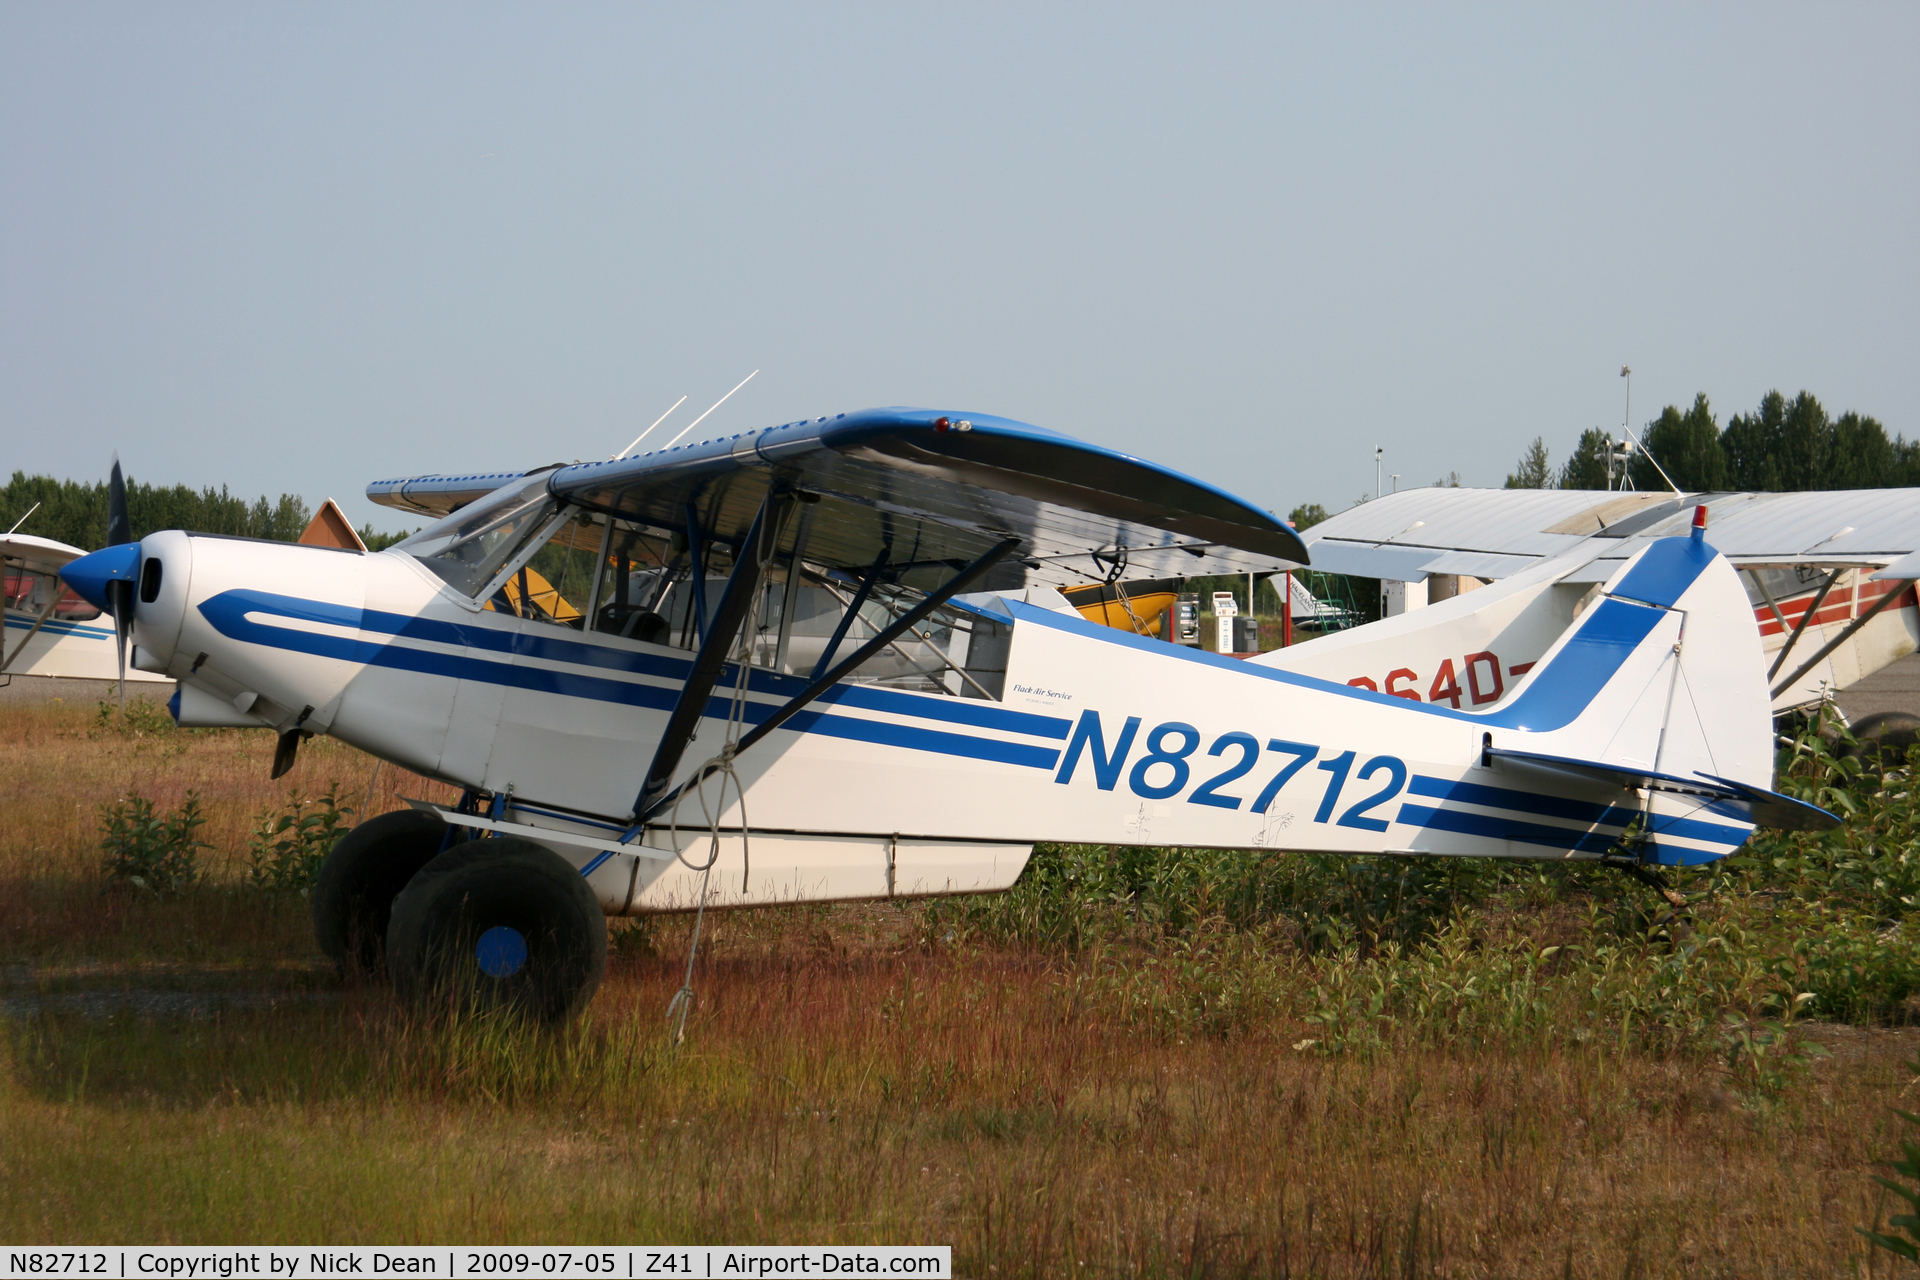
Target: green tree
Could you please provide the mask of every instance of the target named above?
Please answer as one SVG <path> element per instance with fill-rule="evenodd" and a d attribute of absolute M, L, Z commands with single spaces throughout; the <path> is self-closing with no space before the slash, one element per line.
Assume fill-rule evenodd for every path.
<path fill-rule="evenodd" d="M 1684 414 L 1670 405 L 1646 429 L 1640 437 L 1646 451 L 1680 490 L 1687 492 L 1724 491 L 1728 486 L 1728 468 L 1721 442 L 1721 431 L 1703 392 Z M 1668 486 L 1646 454 L 1636 454 L 1631 461 L 1631 476 L 1635 487 L 1643 491 L 1662 491 Z"/>
<path fill-rule="evenodd" d="M 1722 446 L 1728 469 L 1729 485 L 1736 490 L 1779 491 L 1782 487 L 1778 464 L 1787 403 L 1778 391 L 1769 391 L 1754 414 L 1732 416 L 1722 434 Z"/>
<path fill-rule="evenodd" d="M 1295 507 L 1289 514 L 1288 521 L 1297 531 L 1304 530 L 1326 520 L 1329 514 L 1323 506 L 1317 503 L 1304 503 Z"/>
<path fill-rule="evenodd" d="M 1833 430 L 1828 415 L 1817 399 L 1803 390 L 1787 405 L 1777 446 L 1779 487 L 1788 490 L 1823 489 L 1833 487 L 1827 482 L 1832 465 Z"/>
<path fill-rule="evenodd" d="M 1833 422 L 1826 488 L 1855 489 L 1915 484 L 1914 479 L 1902 479 L 1896 443 L 1888 439 L 1884 426 L 1874 419 L 1849 411 Z"/>
<path fill-rule="evenodd" d="M 312 516 L 302 496 L 284 492 L 275 501 L 263 495 L 251 502 L 230 492 L 226 487 L 195 489 L 185 485 L 158 487 L 128 479 L 127 488 L 128 514 L 136 537 L 165 528 L 285 541 L 297 540 Z M 104 545 L 106 534 L 107 486 L 104 482 L 78 482 L 16 472 L 0 493 L 0 531 L 28 516 L 20 531 L 92 550 Z M 377 535 L 365 541 L 387 545 L 404 535 Z"/>
<path fill-rule="evenodd" d="M 1920 487 L 1920 440 L 1909 442 L 1902 436 L 1896 438 L 1892 450 L 1893 459 L 1890 485 L 1901 487 Z"/>
<path fill-rule="evenodd" d="M 373 529 L 371 522 L 367 522 L 358 532 L 360 539 L 370 552 L 382 551 L 404 540 L 420 530 L 416 529 L 409 530 L 405 529 L 392 533 L 377 532 Z"/>
<path fill-rule="evenodd" d="M 1542 437 L 1537 436 L 1519 459 L 1516 472 L 1506 477 L 1505 487 L 1511 489 L 1543 489 L 1551 486 L 1552 472 L 1549 463 L 1549 454 Z"/>
<path fill-rule="evenodd" d="M 1777 390 L 1768 392 L 1753 414 L 1733 416 L 1721 436 L 1732 488 L 1772 491 L 1872 488 L 1920 485 L 1920 441 L 1910 443 L 1902 436 L 1889 440 L 1884 426 L 1874 418 L 1850 411 L 1832 420 L 1814 395 L 1803 390 L 1790 401 Z"/>

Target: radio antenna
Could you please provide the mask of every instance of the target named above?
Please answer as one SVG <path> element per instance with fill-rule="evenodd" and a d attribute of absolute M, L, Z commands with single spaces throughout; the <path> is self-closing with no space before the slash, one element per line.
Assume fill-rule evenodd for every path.
<path fill-rule="evenodd" d="M 624 449 L 615 454 L 609 460 L 617 460 L 632 452 L 649 433 L 675 411 L 689 396 L 683 395 L 679 400 L 657 419 L 632 442 Z"/>
<path fill-rule="evenodd" d="M 38 508 L 42 503 L 37 501 L 28 510 L 7 532 L 9 536 L 17 530 Z"/>
<path fill-rule="evenodd" d="M 665 448 L 670 448 L 741 388 L 760 371 L 756 369 L 706 411 L 692 422 L 670 441 Z"/>

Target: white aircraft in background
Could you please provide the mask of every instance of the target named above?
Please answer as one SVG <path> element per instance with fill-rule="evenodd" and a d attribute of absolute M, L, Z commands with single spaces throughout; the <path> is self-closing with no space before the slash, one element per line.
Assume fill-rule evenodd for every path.
<path fill-rule="evenodd" d="M 1629 559 L 1656 540 L 1682 532 L 1701 506 L 1710 513 L 1714 544 L 1739 574 L 1767 662 L 1769 695 L 1776 714 L 1808 707 L 1920 647 L 1920 615 L 1913 584 L 1920 575 L 1920 489 L 1701 494 L 1433 488 L 1404 491 L 1356 506 L 1312 527 L 1306 536 L 1315 569 L 1381 579 L 1385 620 L 1376 626 L 1314 640 L 1310 646 L 1249 659 L 1376 689 L 1405 699 L 1469 707 L 1498 706 Z M 1435 616 L 1462 621 L 1466 644 L 1436 647 Z"/>
<path fill-rule="evenodd" d="M 62 677 L 113 681 L 120 672 L 112 619 L 101 621 L 102 609 L 69 590 L 57 577 L 64 566 L 88 553 L 55 540 L 14 533 L 0 536 L 0 565 L 4 566 L 4 633 L 0 635 L 0 681 L 16 675 Z M 167 676 L 132 670 L 127 678 L 144 683 L 168 683 Z"/>
<path fill-rule="evenodd" d="M 117 652 L 117 635 L 111 617 L 102 622 L 103 608 L 82 598 L 58 579 L 63 566 L 89 553 L 80 548 L 50 539 L 17 533 L 0 534 L 0 566 L 4 572 L 4 633 L 0 633 L 0 682 L 15 675 L 109 681 L 122 680 L 145 685 L 171 685 L 171 677 L 126 664 Z M 331 545 L 366 550 L 335 502 L 327 499 L 298 541 L 308 545 Z M 132 541 L 126 530 L 110 530 L 110 538 Z M 119 484 L 117 462 L 114 484 Z"/>
<path fill-rule="evenodd" d="M 1058 591 L 1078 583 L 1280 571 L 1308 560 L 1286 522 L 1221 490 L 1153 464 L 1008 419 L 889 408 L 786 424 L 600 463 L 393 480 L 369 487 L 372 499 L 439 519 L 382 554 L 162 532 L 73 561 L 65 579 L 129 628 L 139 665 L 180 679 L 179 723 L 273 727 L 283 773 L 304 737 L 322 732 L 463 790 L 457 806 L 418 805 L 362 823 L 333 850 L 313 894 L 320 944 L 346 967 L 385 965 L 401 989 L 509 1002 L 555 1019 L 581 1008 L 604 971 L 605 915 L 994 891 L 1011 886 L 1038 841 L 1613 861 L 1634 870 L 1724 858 L 1758 825 L 1830 827 L 1833 816 L 1775 792 L 1765 664 L 1739 575 L 1699 529 L 1638 545 L 1494 706 L 1420 700 L 1193 649 L 1087 621 Z M 1478 647 L 1479 621 L 1433 610 L 1381 626 L 1420 629 L 1434 650 Z"/>

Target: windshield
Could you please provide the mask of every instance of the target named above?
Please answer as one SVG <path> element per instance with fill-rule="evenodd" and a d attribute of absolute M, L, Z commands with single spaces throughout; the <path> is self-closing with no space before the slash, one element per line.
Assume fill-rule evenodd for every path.
<path fill-rule="evenodd" d="M 471 597 L 478 594 L 534 533 L 542 528 L 557 505 L 547 492 L 545 472 L 498 491 L 454 513 L 398 544 L 398 549 L 413 555 L 455 589 Z"/>

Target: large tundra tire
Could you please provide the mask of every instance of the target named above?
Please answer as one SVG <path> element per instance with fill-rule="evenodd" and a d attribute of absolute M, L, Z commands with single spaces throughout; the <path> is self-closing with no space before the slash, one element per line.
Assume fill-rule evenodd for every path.
<path fill-rule="evenodd" d="M 544 1023 L 563 1023 L 586 1007 L 605 973 L 607 941 L 605 919 L 599 902 L 575 867 L 543 846 L 513 838 L 491 838 L 465 843 L 434 859 L 409 883 L 394 903 L 387 943 L 390 972 L 400 993 L 425 1007 L 439 1009 L 514 1009 Z"/>
<path fill-rule="evenodd" d="M 315 883 L 311 903 L 316 938 L 322 950 L 348 979 L 376 975 L 384 969 L 387 936 L 393 902 L 410 880 L 439 854 L 448 826 L 436 815 L 408 809 L 382 814 L 355 827 L 339 840 L 324 862 Z"/>

